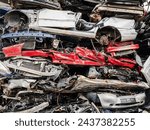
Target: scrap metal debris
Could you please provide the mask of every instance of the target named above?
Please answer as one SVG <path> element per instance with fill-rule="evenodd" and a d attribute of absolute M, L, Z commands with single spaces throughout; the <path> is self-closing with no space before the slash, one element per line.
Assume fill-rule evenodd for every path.
<path fill-rule="evenodd" d="M 150 25 L 150 18 L 149 1 L 144 0 L 17 0 L 5 1 L 1 0 L 0 5 L 0 112 L 31 113 L 37 113 L 41 112 L 50 113 L 116 113 L 137 113 L 150 112 Z"/>

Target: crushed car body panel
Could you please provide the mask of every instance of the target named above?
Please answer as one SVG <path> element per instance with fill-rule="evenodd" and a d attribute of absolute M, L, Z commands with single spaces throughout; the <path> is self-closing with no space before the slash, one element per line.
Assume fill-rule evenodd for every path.
<path fill-rule="evenodd" d="M 137 0 L 8 0 L 1 0 L 0 5 L 0 112 L 31 113 L 86 113 L 137 113 L 150 112 L 150 50 L 150 24 L 149 1 Z M 3 3 L 11 4 L 8 5 Z"/>
<path fill-rule="evenodd" d="M 81 91 L 84 92 L 90 91 L 97 90 L 101 88 L 110 88 L 114 89 L 112 88 L 117 89 L 127 89 L 125 90 L 129 89 L 131 90 L 132 89 L 146 89 L 150 87 L 148 86 L 144 83 L 135 83 L 127 82 L 129 83 L 119 81 L 117 80 L 111 80 L 95 79 L 90 79 L 83 76 L 79 76 L 76 82 L 75 83 L 74 87 L 71 89 L 72 91 L 81 92 Z"/>
<path fill-rule="evenodd" d="M 42 8 L 57 9 L 61 9 L 61 7 L 57 0 L 53 1 L 55 0 L 41 0 L 43 1 L 39 0 L 12 0 L 12 3 L 15 8 L 31 8 L 29 9 L 34 8 Z"/>
<path fill-rule="evenodd" d="M 140 1 L 130 1 L 126 0 L 128 1 L 117 0 L 115 1 L 107 0 L 105 1 L 104 1 L 95 6 L 95 7 L 92 12 L 91 17 L 92 20 L 95 21 L 100 20 L 105 17 L 112 17 L 114 16 L 124 18 L 130 19 L 131 18 L 137 19 L 142 17 L 144 14 L 144 10 L 142 6 L 142 2 Z"/>
<path fill-rule="evenodd" d="M 101 29 L 108 27 L 118 30 L 118 31 L 120 34 L 121 41 L 127 41 L 134 40 L 136 38 L 137 34 L 136 30 L 134 29 L 135 27 L 135 20 L 131 19 L 118 18 L 114 17 L 109 17 L 111 18 L 105 18 L 103 19 L 99 22 L 100 28 Z"/>
<path fill-rule="evenodd" d="M 96 52 L 95 50 L 91 50 L 86 48 L 77 47 L 75 50 L 75 52 L 67 53 L 59 52 L 54 50 L 50 50 L 45 52 L 41 50 L 22 51 L 23 45 L 24 44 L 17 44 L 19 45 L 10 46 L 12 47 L 7 47 L 3 48 L 3 51 L 6 57 L 19 56 L 29 56 L 33 57 L 34 56 L 39 57 L 37 56 L 47 57 L 51 58 L 53 63 L 62 64 L 74 65 L 95 66 L 100 66 L 109 65 L 122 66 L 131 68 L 135 68 L 134 67 L 136 63 L 134 60 L 126 58 L 121 58 L 117 59 L 110 56 L 106 56 L 104 55 L 100 52 Z M 107 62 L 105 62 L 106 60 L 107 58 Z"/>
<path fill-rule="evenodd" d="M 102 105 L 103 108 L 111 109 L 126 108 L 132 107 L 139 106 L 143 105 L 145 102 L 145 97 L 146 97 L 145 93 L 138 94 L 129 96 L 117 96 L 116 94 L 106 93 L 100 93 L 102 94 L 98 94 L 98 96 Z"/>
<path fill-rule="evenodd" d="M 22 75 L 37 77 L 43 77 L 41 76 L 50 77 L 53 79 L 54 79 L 58 78 L 61 73 L 63 70 L 63 68 L 62 67 L 48 64 L 49 62 L 47 60 L 43 59 L 40 59 L 21 57 L 16 58 L 18 57 L 11 59 L 10 59 L 4 62 L 5 65 L 9 68 L 13 69 L 15 71 L 21 71 L 22 73 Z M 24 73 L 25 72 L 27 73 Z"/>
<path fill-rule="evenodd" d="M 76 23 L 79 19 L 81 17 L 81 13 L 77 13 L 69 11 L 64 11 L 54 10 L 42 9 L 44 10 L 40 10 L 38 13 L 37 18 L 38 19 L 35 23 L 31 23 L 30 26 L 45 27 L 49 27 L 64 28 L 74 28 L 76 27 Z"/>
<path fill-rule="evenodd" d="M 118 33 L 119 31 L 119 36 L 116 37 L 120 37 L 121 41 L 125 41 L 134 40 L 136 38 L 137 34 L 137 33 L 134 28 L 135 22 L 136 21 L 132 20 L 120 18 L 110 17 L 112 18 L 106 18 L 102 19 L 99 23 L 95 24 L 92 29 L 87 31 L 71 30 L 56 29 L 54 28 L 39 27 L 31 25 L 30 24 L 30 28 L 37 30 L 48 32 L 54 34 L 70 36 L 80 37 L 87 38 L 87 37 L 90 38 L 96 38 L 97 34 L 98 31 L 102 31 L 102 29 L 109 27 L 113 29 L 113 30 L 117 30 Z M 110 31 L 108 30 L 107 30 L 108 32 Z"/>
<path fill-rule="evenodd" d="M 143 69 L 141 70 L 145 77 L 149 85 L 150 85 L 150 57 L 149 57 L 144 64 Z"/>
<path fill-rule="evenodd" d="M 13 10 L 9 12 L 5 15 L 5 19 L 6 23 L 11 26 L 14 26 L 14 22 L 15 24 L 19 24 L 20 20 L 23 19 L 24 19 L 25 24 L 30 26 L 39 27 L 48 27 L 65 28 L 75 28 L 77 22 L 81 16 L 81 13 L 77 13 L 70 11 L 54 10 L 46 9 L 42 9 L 40 10 Z M 16 19 L 13 18 L 15 17 Z M 12 23 L 10 24 L 7 23 Z"/>

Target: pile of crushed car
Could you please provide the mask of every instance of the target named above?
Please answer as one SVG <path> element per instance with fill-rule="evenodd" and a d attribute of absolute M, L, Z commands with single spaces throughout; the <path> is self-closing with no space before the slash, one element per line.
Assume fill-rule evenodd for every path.
<path fill-rule="evenodd" d="M 7 0 L 1 0 L 0 5 L 0 112 L 14 112 L 31 113 L 35 112 L 58 113 L 143 113 L 150 113 L 150 12 L 150 2 L 147 0 Z"/>

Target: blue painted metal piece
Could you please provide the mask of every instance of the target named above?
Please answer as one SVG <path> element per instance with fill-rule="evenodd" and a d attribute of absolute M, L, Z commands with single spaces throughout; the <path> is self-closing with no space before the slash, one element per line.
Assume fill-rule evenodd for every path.
<path fill-rule="evenodd" d="M 52 35 L 47 33 L 38 32 L 34 31 L 24 31 L 22 32 L 10 33 L 4 34 L 0 36 L 1 39 L 11 38 L 26 37 L 33 37 L 44 38 L 48 38 L 55 39 L 56 37 L 56 35 Z"/>

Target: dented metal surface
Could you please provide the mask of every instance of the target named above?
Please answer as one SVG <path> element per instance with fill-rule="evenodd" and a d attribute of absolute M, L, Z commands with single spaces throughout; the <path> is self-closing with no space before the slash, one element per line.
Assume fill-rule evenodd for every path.
<path fill-rule="evenodd" d="M 150 85 L 150 57 L 149 57 L 144 64 L 144 66 L 142 70 L 141 71 L 144 75 L 149 85 Z"/>
<path fill-rule="evenodd" d="M 15 8 L 42 8 L 57 9 L 61 9 L 61 6 L 57 0 L 41 0 L 43 1 L 39 0 L 12 0 L 12 3 Z"/>
<path fill-rule="evenodd" d="M 126 113 L 135 112 L 150 112 L 150 78 L 149 71 L 150 39 L 149 26 L 150 14 L 146 11 L 148 4 L 142 2 L 137 0 L 81 0 L 42 0 L 38 1 L 32 0 L 12 0 L 11 7 L 3 3 L 4 7 L 0 6 L 0 34 L 0 112 L 33 113 L 41 112 L 52 113 L 103 113 L 107 112 L 112 113 L 122 112 Z"/>
<path fill-rule="evenodd" d="M 94 66 L 103 66 L 108 65 L 121 66 L 125 67 L 134 68 L 135 64 L 135 60 L 130 59 L 126 58 L 120 58 L 118 59 L 102 53 L 101 52 L 97 52 L 94 50 L 90 50 L 86 48 L 83 48 L 79 47 L 75 48 L 74 52 L 67 53 L 55 51 L 56 50 L 50 50 L 44 51 L 46 52 L 39 50 L 40 51 L 33 50 L 35 51 L 22 51 L 23 44 L 19 44 L 17 45 L 12 46 L 4 48 L 3 49 L 3 53 L 4 53 L 6 57 L 19 56 L 29 56 L 33 57 L 34 56 L 39 57 L 37 56 L 45 57 L 49 57 L 52 61 L 52 63 L 61 64 L 73 65 Z M 107 63 L 106 61 L 107 58 Z"/>
<path fill-rule="evenodd" d="M 144 104 L 145 102 L 145 94 L 143 93 L 144 94 L 140 94 L 129 96 L 122 96 L 118 97 L 114 94 L 105 93 L 101 94 L 98 94 L 98 96 L 101 102 L 102 106 L 102 107 L 107 108 L 113 109 L 122 108 L 127 108 L 131 107 L 140 106 Z"/>
<path fill-rule="evenodd" d="M 4 64 L 9 68 L 14 70 L 15 71 L 21 71 L 19 72 L 23 74 L 21 75 L 29 76 L 27 75 L 31 76 L 40 77 L 44 76 L 51 77 L 53 79 L 54 79 L 58 78 L 61 73 L 63 70 L 64 69 L 59 66 L 52 65 L 51 66 L 50 61 L 43 59 L 30 58 L 22 57 L 24 58 L 20 57 L 17 57 L 6 61 L 4 61 Z"/>
<path fill-rule="evenodd" d="M 33 27 L 49 27 L 66 28 L 75 28 L 76 24 L 76 23 L 79 19 L 81 17 L 81 13 L 77 13 L 70 11 L 50 10 L 52 9 L 42 9 L 40 10 L 15 10 L 8 12 L 5 16 L 5 21 L 7 24 L 7 26 L 18 26 L 22 24 L 26 25 Z"/>
<path fill-rule="evenodd" d="M 145 103 L 145 97 L 146 97 L 145 93 L 141 93 L 132 95 L 125 95 L 121 96 L 118 94 L 104 92 L 102 93 L 99 92 L 95 93 L 89 93 L 87 94 L 87 98 L 95 103 L 97 103 L 101 104 L 103 108 L 108 109 L 113 109 L 128 108 L 132 107 L 141 106 Z"/>
<path fill-rule="evenodd" d="M 91 19 L 94 21 L 98 21 L 105 17 L 111 17 L 116 16 L 114 17 L 129 18 L 129 19 L 132 18 L 137 19 L 143 16 L 144 14 L 144 7 L 143 9 L 141 1 L 125 1 L 117 0 L 115 1 L 107 0 L 102 2 L 97 5 L 96 5 L 91 14 Z"/>
<path fill-rule="evenodd" d="M 111 80 L 95 79 L 90 79 L 83 76 L 79 76 L 78 79 L 75 84 L 74 88 L 71 90 L 78 91 L 88 91 L 88 90 L 90 91 L 101 88 L 108 88 L 123 89 L 145 89 L 149 88 L 146 84 L 141 82 L 142 83 L 139 83 L 135 84 L 137 83 L 128 82 L 128 83 L 115 80 Z"/>

